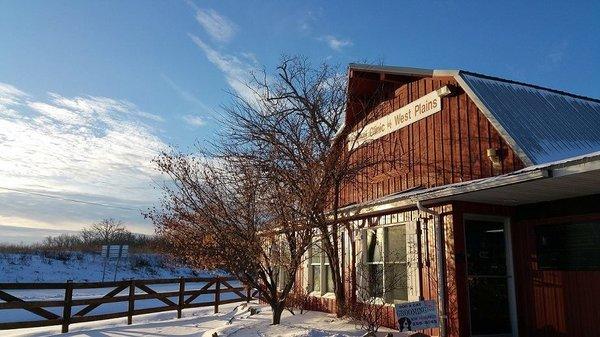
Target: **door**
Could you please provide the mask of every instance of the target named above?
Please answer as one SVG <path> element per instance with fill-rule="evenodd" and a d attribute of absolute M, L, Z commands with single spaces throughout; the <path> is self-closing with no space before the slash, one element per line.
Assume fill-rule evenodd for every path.
<path fill-rule="evenodd" d="M 515 324 L 514 303 L 514 292 L 512 286 L 512 270 L 510 260 L 510 250 L 507 241 L 510 237 L 508 233 L 508 225 L 503 221 L 477 220 L 467 219 L 465 223 L 465 229 L 469 303 L 471 336 L 513 336 Z"/>

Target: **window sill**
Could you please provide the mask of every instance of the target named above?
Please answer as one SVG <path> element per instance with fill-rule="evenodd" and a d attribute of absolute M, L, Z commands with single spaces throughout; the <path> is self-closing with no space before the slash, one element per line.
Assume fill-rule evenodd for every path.
<path fill-rule="evenodd" d="M 399 304 L 411 302 L 412 301 L 406 300 L 393 300 L 393 302 L 384 302 L 383 299 L 379 298 L 376 298 L 373 304 L 378 305 L 383 305 L 389 307 L 393 307 L 396 305 L 394 304 Z M 356 300 L 361 303 L 366 303 L 366 301 L 359 299 Z"/>
<path fill-rule="evenodd" d="M 331 292 L 330 292 L 323 294 L 322 297 L 325 298 L 331 299 L 335 299 L 335 293 Z"/>
<path fill-rule="evenodd" d="M 310 293 L 309 292 L 308 296 L 315 297 L 330 299 L 335 299 L 335 293 L 331 292 L 326 293 L 322 293 L 318 291 L 314 291 Z"/>

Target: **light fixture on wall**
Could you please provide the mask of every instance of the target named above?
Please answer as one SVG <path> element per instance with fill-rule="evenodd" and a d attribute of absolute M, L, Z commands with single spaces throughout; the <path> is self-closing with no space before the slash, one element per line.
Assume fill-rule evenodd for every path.
<path fill-rule="evenodd" d="M 495 173 L 499 173 L 501 170 L 501 165 L 502 167 L 500 156 L 496 149 L 492 148 L 488 148 L 486 151 L 487 156 L 490 160 Z"/>

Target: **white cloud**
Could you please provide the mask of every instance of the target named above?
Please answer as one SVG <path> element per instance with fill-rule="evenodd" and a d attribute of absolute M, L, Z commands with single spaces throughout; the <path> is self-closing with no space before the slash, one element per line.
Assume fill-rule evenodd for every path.
<path fill-rule="evenodd" d="M 190 37 L 193 41 L 205 54 L 208 60 L 216 66 L 225 76 L 227 82 L 234 91 L 242 97 L 250 101 L 256 98 L 255 92 L 248 85 L 251 81 L 251 74 L 256 71 L 254 66 L 243 61 L 236 56 L 222 53 L 219 51 L 213 48 L 198 37 L 190 33 Z"/>
<path fill-rule="evenodd" d="M 18 117 L 18 112 L 12 108 L 13 106 L 21 104 L 22 100 L 26 98 L 27 94 L 13 86 L 5 83 L 0 82 L 0 116 L 14 117 Z"/>
<path fill-rule="evenodd" d="M 563 63 L 568 52 L 568 47 L 569 45 L 567 40 L 561 40 L 563 41 L 556 42 L 551 46 L 546 55 L 542 59 L 538 67 L 544 71 L 551 71 L 556 69 Z"/>
<path fill-rule="evenodd" d="M 225 17 L 221 15 L 214 10 L 210 9 L 198 9 L 196 13 L 196 19 L 200 24 L 213 39 L 219 42 L 227 42 L 231 40 L 235 33 L 236 29 L 235 24 Z"/>
<path fill-rule="evenodd" d="M 199 116 L 193 115 L 184 115 L 182 118 L 186 123 L 192 126 L 196 127 L 200 127 L 205 125 L 206 123 L 204 119 Z"/>
<path fill-rule="evenodd" d="M 111 98 L 90 96 L 69 98 L 63 97 L 54 93 L 49 93 L 53 103 L 54 103 L 58 106 L 73 110 L 89 116 L 101 116 L 111 112 L 117 112 L 145 118 L 154 121 L 163 121 L 162 117 L 142 111 L 133 103 L 123 100 L 116 100 Z"/>
<path fill-rule="evenodd" d="M 326 35 L 322 37 L 319 40 L 323 41 L 332 49 L 336 51 L 341 51 L 343 48 L 348 47 L 353 45 L 352 41 L 348 39 L 344 39 L 338 38 L 332 35 Z"/>
<path fill-rule="evenodd" d="M 159 151 L 168 147 L 156 134 L 152 124 L 163 119 L 159 116 L 145 112 L 131 102 L 104 97 L 85 96 L 69 97 L 50 92 L 48 99 L 39 100 L 11 86 L 1 85 L 0 90 L 3 106 L 10 106 L 14 114 L 0 114 L 0 199 L 12 202 L 0 202 L 0 225 L 21 225 L 67 229 L 77 229 L 104 216 L 124 219 L 131 225 L 149 227 L 137 210 L 149 207 L 160 197 L 154 190 L 154 181 L 161 179 L 151 162 Z M 65 199 L 83 200 L 88 203 L 76 204 Z M 118 206 L 112 208 L 102 207 L 106 204 Z"/>
<path fill-rule="evenodd" d="M 31 102 L 27 105 L 33 109 L 46 116 L 51 118 L 55 120 L 66 124 L 79 125 L 85 124 L 86 121 L 84 117 L 79 115 L 76 113 L 69 110 L 48 104 L 40 102 Z"/>

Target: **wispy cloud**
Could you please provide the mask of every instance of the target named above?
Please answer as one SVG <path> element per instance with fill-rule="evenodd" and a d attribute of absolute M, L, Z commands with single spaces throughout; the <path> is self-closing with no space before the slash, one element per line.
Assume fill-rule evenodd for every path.
<path fill-rule="evenodd" d="M 202 109 L 202 113 L 212 114 L 212 109 L 200 99 L 190 92 L 184 89 L 176 83 L 169 77 L 164 74 L 160 75 L 170 88 L 174 91 L 185 101 L 191 104 L 196 108 Z"/>
<path fill-rule="evenodd" d="M 554 43 L 546 54 L 540 62 L 539 67 L 542 71 L 551 71 L 557 69 L 563 62 L 565 58 L 565 55 L 568 50 L 569 45 L 567 40 L 562 40 L 562 41 Z"/>
<path fill-rule="evenodd" d="M 57 93 L 49 93 L 45 99 L 38 99 L 10 85 L 0 84 L 1 112 L 9 108 L 12 114 L 0 113 L 0 199 L 12 202 L 0 202 L 0 225 L 19 225 L 68 229 L 77 229 L 104 216 L 111 216 L 125 219 L 132 225 L 143 226 L 144 220 L 140 217 L 138 209 L 151 206 L 158 196 L 154 190 L 154 181 L 161 178 L 150 161 L 158 152 L 168 146 L 156 135 L 155 123 L 161 121 L 161 117 L 144 111 L 131 102 L 106 97 L 86 96 L 67 97 Z M 75 205 L 69 199 L 81 200 L 88 202 Z M 118 208 L 108 209 L 104 204 L 114 205 Z"/>
<path fill-rule="evenodd" d="M 0 82 L 0 116 L 11 116 L 13 117 L 17 115 L 17 113 L 13 108 L 14 106 L 22 103 L 23 99 L 27 98 L 27 94 L 24 92 L 9 84 Z"/>
<path fill-rule="evenodd" d="M 229 86 L 238 94 L 246 99 L 251 100 L 255 98 L 255 92 L 247 85 L 250 83 L 252 73 L 256 71 L 254 64 L 250 64 L 242 60 L 237 56 L 223 53 L 215 49 L 201 39 L 197 35 L 190 34 L 190 37 L 195 44 L 203 51 L 209 61 L 215 65 L 224 75 Z"/>
<path fill-rule="evenodd" d="M 319 39 L 319 40 L 324 42 L 332 49 L 336 51 L 341 51 L 343 48 L 348 47 L 353 45 L 352 41 L 348 39 L 344 39 L 338 38 L 332 35 L 326 35 L 320 38 Z"/>
<path fill-rule="evenodd" d="M 196 115 L 184 115 L 182 118 L 186 123 L 194 127 L 200 127 L 205 125 L 206 124 L 205 120 L 201 117 Z"/>
<path fill-rule="evenodd" d="M 225 17 L 221 15 L 213 9 L 197 9 L 196 14 L 196 19 L 199 23 L 213 39 L 219 42 L 226 42 L 230 41 L 235 34 L 237 28 L 235 24 Z"/>

